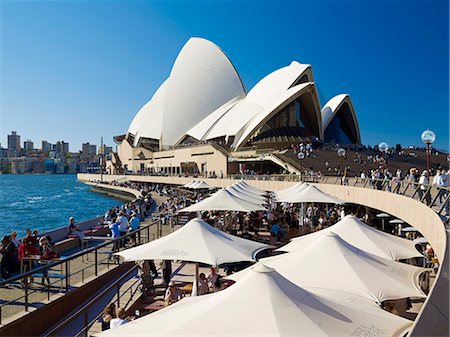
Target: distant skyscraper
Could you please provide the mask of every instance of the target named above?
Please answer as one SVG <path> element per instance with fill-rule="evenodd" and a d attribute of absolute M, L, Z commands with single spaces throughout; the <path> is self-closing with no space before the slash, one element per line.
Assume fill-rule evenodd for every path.
<path fill-rule="evenodd" d="M 88 155 L 95 155 L 97 151 L 97 149 L 96 145 L 88 143 L 83 143 L 82 146 L 82 153 Z"/>
<path fill-rule="evenodd" d="M 62 141 L 58 141 L 56 144 L 56 151 L 60 153 L 64 156 L 69 152 L 69 143 Z"/>
<path fill-rule="evenodd" d="M 30 140 L 26 140 L 23 147 L 26 152 L 28 152 L 33 151 L 34 147 L 34 143 Z"/>
<path fill-rule="evenodd" d="M 52 144 L 47 142 L 48 141 L 43 140 L 41 144 L 41 147 L 42 151 L 47 152 L 52 150 Z"/>
<path fill-rule="evenodd" d="M 102 148 L 99 148 L 98 154 L 101 155 L 99 154 L 103 154 L 107 155 L 110 154 L 113 150 L 114 149 L 110 146 L 103 145 L 103 151 Z"/>
<path fill-rule="evenodd" d="M 20 135 L 17 135 L 16 131 L 12 131 L 12 135 L 8 135 L 8 150 L 15 150 L 17 151 L 21 149 L 20 144 Z"/>

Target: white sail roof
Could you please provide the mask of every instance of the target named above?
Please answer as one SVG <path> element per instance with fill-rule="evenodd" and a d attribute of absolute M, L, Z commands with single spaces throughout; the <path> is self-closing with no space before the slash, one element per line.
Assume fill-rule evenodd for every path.
<path fill-rule="evenodd" d="M 292 252 L 305 249 L 315 242 L 319 238 L 325 234 L 331 232 L 338 234 L 344 240 L 356 247 L 369 253 L 385 258 L 393 260 L 399 260 L 423 256 L 415 249 L 415 243 L 409 240 L 398 237 L 378 230 L 369 226 L 356 217 L 351 215 L 347 215 L 341 220 L 332 226 L 317 232 L 295 238 L 288 244 L 279 248 L 280 251 Z"/>
<path fill-rule="evenodd" d="M 370 254 L 351 245 L 332 232 L 323 235 L 308 247 L 303 250 L 267 258 L 259 260 L 263 263 L 278 270 L 284 276 L 292 282 L 306 289 L 310 287 L 319 287 L 353 293 L 379 303 L 388 300 L 412 297 L 426 297 L 419 285 L 418 280 L 419 276 L 425 269 L 394 261 Z M 233 280 L 239 280 L 249 272 L 247 269 L 227 277 Z"/>
<path fill-rule="evenodd" d="M 197 38 L 190 38 L 180 52 L 171 71 L 164 101 L 163 112 L 163 125 L 162 141 L 163 145 L 173 145 L 190 129 L 221 106 L 236 97 L 242 96 L 245 92 L 243 85 L 233 65 L 220 48 L 208 40 Z"/>
<path fill-rule="evenodd" d="M 221 231 L 211 226 L 201 219 L 192 219 L 186 224 L 174 232 L 154 241 L 116 253 L 127 261 L 150 260 L 156 259 L 163 260 L 177 260 L 203 263 L 216 266 L 220 264 L 247 261 L 255 261 L 254 257 L 258 251 L 271 247 L 267 245 L 238 237 Z"/>
<path fill-rule="evenodd" d="M 311 185 L 301 188 L 302 185 L 298 188 L 302 190 L 298 191 L 298 190 L 293 190 L 288 193 L 283 195 L 276 200 L 277 202 L 298 203 L 309 203 L 313 202 L 322 203 L 332 203 L 339 204 L 346 203 L 342 200 L 328 194 L 322 191 L 315 186 Z"/>
<path fill-rule="evenodd" d="M 264 206 L 246 201 L 234 195 L 225 189 L 221 189 L 209 197 L 202 200 L 192 205 L 179 210 L 178 212 L 186 212 L 219 211 L 226 211 L 249 212 L 263 210 L 267 210 Z"/>
<path fill-rule="evenodd" d="M 222 291 L 212 294 L 187 298 L 155 313 L 98 334 L 97 336 L 162 336 L 240 336 L 302 336 L 306 337 L 317 336 L 373 336 L 370 332 L 376 331 L 376 337 L 401 337 L 412 326 L 412 322 L 384 311 L 368 303 L 356 300 L 350 301 L 337 299 L 329 295 L 314 294 L 293 284 L 273 269 L 259 264 L 251 269 L 249 273 L 239 282 Z"/>

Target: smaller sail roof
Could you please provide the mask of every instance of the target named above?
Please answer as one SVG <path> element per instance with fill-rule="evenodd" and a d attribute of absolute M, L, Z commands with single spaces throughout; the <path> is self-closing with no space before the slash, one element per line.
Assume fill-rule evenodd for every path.
<path fill-rule="evenodd" d="M 323 203 L 328 203 L 341 204 L 346 202 L 338 198 L 332 196 L 322 191 L 318 188 L 312 185 L 309 185 L 298 193 L 294 192 L 283 196 L 277 199 L 278 202 L 297 203 L 308 203 L 312 202 Z"/>
<path fill-rule="evenodd" d="M 267 210 L 264 206 L 252 203 L 244 200 L 234 195 L 225 189 L 221 189 L 209 197 L 204 199 L 199 202 L 185 208 L 179 210 L 178 212 L 186 212 L 219 211 L 228 211 L 249 212 L 263 210 Z"/>
<path fill-rule="evenodd" d="M 254 258 L 257 252 L 270 247 L 268 245 L 234 236 L 219 230 L 211 226 L 201 219 L 193 219 L 176 231 L 155 241 L 122 251 L 115 254 L 123 257 L 126 261 L 149 260 L 159 259 L 162 260 L 177 260 L 203 263 L 211 265 L 219 265 L 225 263 L 229 263 L 247 261 L 255 261 Z"/>
<path fill-rule="evenodd" d="M 317 232 L 295 238 L 288 244 L 279 248 L 280 251 L 292 252 L 305 249 L 323 235 L 330 232 L 336 233 L 344 240 L 354 246 L 367 252 L 387 259 L 396 260 L 406 259 L 423 256 L 416 250 L 414 242 L 378 230 L 369 226 L 353 215 L 348 215 L 332 226 Z"/>

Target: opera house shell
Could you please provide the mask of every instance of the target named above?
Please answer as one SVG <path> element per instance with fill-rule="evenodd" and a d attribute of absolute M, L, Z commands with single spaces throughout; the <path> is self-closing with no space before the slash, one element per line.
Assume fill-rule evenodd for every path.
<path fill-rule="evenodd" d="M 155 151 L 169 148 L 180 145 L 193 144 L 200 142 L 215 141 L 234 150 L 249 146 L 268 147 L 282 140 L 297 141 L 318 141 L 359 144 L 361 140 L 356 115 L 349 95 L 339 95 L 333 98 L 321 108 L 312 72 L 311 65 L 294 61 L 289 65 L 273 72 L 266 76 L 247 92 L 235 67 L 219 47 L 207 40 L 199 38 L 191 38 L 181 50 L 168 77 L 150 99 L 139 111 L 133 120 L 125 137 L 134 147 L 141 147 Z"/>

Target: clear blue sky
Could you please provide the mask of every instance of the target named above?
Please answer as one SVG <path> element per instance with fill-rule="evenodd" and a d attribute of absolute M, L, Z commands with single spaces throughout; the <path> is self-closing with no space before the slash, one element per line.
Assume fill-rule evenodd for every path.
<path fill-rule="evenodd" d="M 385 140 L 388 144 L 421 145 L 420 133 L 428 127 L 437 133 L 436 147 L 449 149 L 449 6 L 447 0 L 395 1 L 354 1 L 234 2 L 60 1 L 1 1 L 1 80 L 0 143 L 6 146 L 6 135 L 16 129 L 23 139 L 31 138 L 39 148 L 42 138 L 51 142 L 69 140 L 72 151 L 80 149 L 82 142 L 98 143 L 101 135 L 107 143 L 112 144 L 112 136 L 125 133 L 134 115 L 166 78 L 180 49 L 191 36 L 203 37 L 219 45 L 232 60 L 248 89 L 270 72 L 295 60 L 312 65 L 322 104 L 336 94 L 349 93 L 356 108 L 364 144 L 376 144 Z"/>

